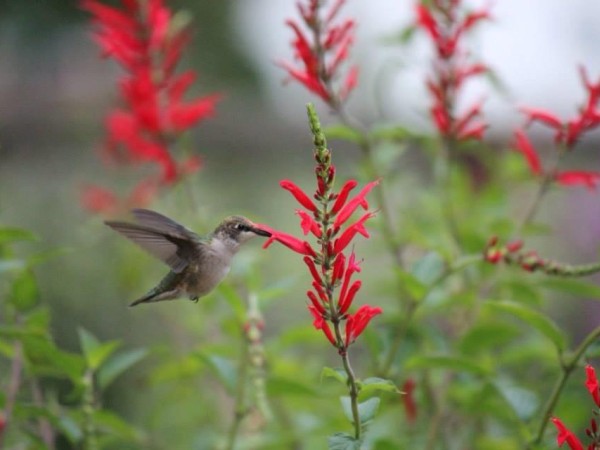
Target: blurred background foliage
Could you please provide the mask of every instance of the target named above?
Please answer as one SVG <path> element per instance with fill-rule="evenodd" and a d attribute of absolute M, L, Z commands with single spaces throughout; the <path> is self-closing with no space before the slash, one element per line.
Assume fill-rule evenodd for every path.
<path fill-rule="evenodd" d="M 125 186 L 128 171 L 107 174 L 98 163 L 97 151 L 103 136 L 102 118 L 115 101 L 116 66 L 100 59 L 89 34 L 88 18 L 72 0 L 0 0 L 0 226 L 29 230 L 33 234 L 0 238 L 3 260 L 21 262 L 1 274 L 0 302 L 29 298 L 30 304 L 14 306 L 30 328 L 51 334 L 53 342 L 43 353 L 56 356 L 39 378 L 56 398 L 55 405 L 73 406 L 71 421 L 60 424 L 59 448 L 75 448 L 77 426 L 86 427 L 77 406 L 85 403 L 87 369 L 110 371 L 127 359 L 132 366 L 101 388 L 105 415 L 95 422 L 114 431 L 115 443 L 105 443 L 107 448 L 188 449 L 214 448 L 230 423 L 236 360 L 243 350 L 239 324 L 244 318 L 231 313 L 252 294 L 258 296 L 266 325 L 263 336 L 271 379 L 266 391 L 277 420 L 258 444 L 248 440 L 244 448 L 322 448 L 323 436 L 347 426 L 336 402 L 345 389 L 330 379 L 317 382 L 323 365 L 336 366 L 336 356 L 312 327 L 303 295 L 308 279 L 300 262 L 279 247 L 264 253 L 255 242 L 240 255 L 225 286 L 198 304 L 182 301 L 129 309 L 125 305 L 149 288 L 164 273 L 164 267 L 118 237 L 82 209 L 79 200 L 80 186 L 89 181 Z M 152 207 L 199 231 L 208 232 L 227 214 L 242 214 L 284 230 L 297 230 L 287 193 L 278 188 L 279 179 L 288 178 L 310 188 L 313 182 L 312 142 L 305 121 L 304 103 L 311 98 L 295 88 L 273 87 L 264 71 L 272 71 L 280 81 L 284 75 L 270 68 L 280 53 L 257 62 L 261 54 L 245 52 L 254 41 L 248 30 L 269 29 L 269 2 L 255 2 L 260 13 L 248 13 L 241 1 L 171 1 L 174 10 L 183 8 L 194 18 L 194 38 L 184 63 L 199 71 L 198 95 L 219 90 L 225 97 L 214 118 L 203 123 L 189 138 L 205 162 L 202 170 L 188 182 L 163 195 Z M 495 353 L 502 351 L 507 371 L 524 373 L 528 386 L 515 386 L 509 378 L 492 386 L 480 376 L 479 366 L 459 375 L 464 383 L 454 385 L 448 397 L 465 408 L 455 416 L 472 414 L 479 408 L 498 411 L 498 422 L 506 426 L 528 420 L 544 398 L 531 398 L 535 378 L 548 389 L 553 381 L 554 346 L 517 326 L 507 326 L 497 316 L 505 310 L 485 306 L 481 323 L 451 344 L 444 341 L 448 328 L 462 320 L 462 314 L 443 324 L 439 317 L 450 305 L 464 315 L 477 303 L 472 297 L 444 298 L 434 295 L 420 312 L 419 322 L 430 326 L 408 331 L 402 361 L 424 339 L 477 358 L 485 370 L 494 370 Z M 506 185 L 507 180 L 528 178 L 517 157 L 499 158 L 497 149 L 507 143 L 512 117 L 497 115 L 486 165 L 499 184 L 474 192 L 464 180 L 456 183 L 458 213 L 479 219 L 464 224 L 472 252 L 482 247 L 488 234 L 508 232 L 528 187 Z M 395 217 L 406 240 L 425 248 L 448 249 L 439 222 L 435 193 L 426 191 L 430 179 L 421 149 L 391 140 L 378 147 L 380 168 L 390 176 L 390 204 L 404 204 Z M 578 263 L 597 259 L 600 209 L 597 195 L 577 190 L 551 195 L 537 220 L 552 229 L 527 242 L 539 250 Z M 378 238 L 357 244 L 356 252 L 364 257 L 362 298 L 384 306 L 383 330 L 402 320 L 403 311 L 393 302 L 398 280 L 388 270 L 391 260 Z M 547 307 L 575 343 L 598 321 L 597 292 L 575 285 L 562 285 L 565 293 Z M 388 77 L 366 69 L 365 88 L 350 104 L 367 121 L 392 110 L 391 123 L 410 114 L 417 130 L 423 130 L 426 105 L 403 104 L 396 90 L 388 100 L 398 104 L 377 109 L 371 82 Z M 407 428 L 402 437 L 389 438 L 389 430 L 396 430 L 404 415 L 401 401 L 390 396 L 371 432 L 378 449 L 419 448 L 419 429 Z M 542 286 L 529 287 L 521 275 L 504 270 L 499 276 L 499 292 L 511 292 L 533 306 L 549 294 Z M 349 141 L 330 139 L 340 179 L 364 173 L 358 166 L 360 151 Z M 587 412 L 580 382 L 574 383 L 561 407 L 562 417 L 573 423 L 584 423 Z M 354 352 L 360 373 L 369 365 L 368 356 L 382 350 L 380 339 L 367 333 L 365 347 Z M 589 139 L 572 163 L 596 165 L 597 140 Z M 483 434 L 473 448 L 510 449 L 514 442 Z M 435 363 L 417 358 L 406 366 L 416 370 Z M 8 375 L 7 357 L 15 349 L 5 348 L 0 375 Z M 279 48 L 290 40 L 280 20 Z M 409 6 L 395 1 L 393 8 L 404 9 L 404 22 L 411 13 Z M 516 416 L 497 406 L 512 401 Z M 504 33 L 510 33 L 510 23 L 499 18 Z M 249 427 L 261 428 L 260 418 L 251 419 Z M 325 122 L 333 121 L 324 107 L 321 116 Z M 252 28 L 239 25 L 258 16 Z M 401 71 L 405 60 L 390 58 Z M 507 104 L 513 99 L 501 92 L 497 94 Z M 492 276 L 493 267 L 484 267 L 483 276 Z M 118 348 L 101 347 L 112 341 L 119 341 Z M 378 33 L 379 43 L 393 34 Z M 23 418 L 40 412 L 20 411 Z M 53 254 L 38 262 L 39 254 Z M 370 61 L 364 49 L 360 59 Z"/>

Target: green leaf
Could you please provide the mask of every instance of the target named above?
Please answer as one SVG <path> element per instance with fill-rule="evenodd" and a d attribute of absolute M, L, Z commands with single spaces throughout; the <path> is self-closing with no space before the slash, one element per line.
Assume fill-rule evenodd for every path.
<path fill-rule="evenodd" d="M 93 419 L 96 426 L 106 433 L 111 435 L 115 435 L 127 441 L 137 441 L 141 439 L 141 433 L 135 428 L 129 424 L 123 419 L 117 415 L 107 410 L 95 410 Z"/>
<path fill-rule="evenodd" d="M 509 381 L 505 380 L 497 380 L 492 383 L 493 386 L 502 397 L 511 407 L 520 420 L 527 421 L 531 419 L 537 411 L 539 406 L 539 399 L 533 391 L 520 387 Z"/>
<path fill-rule="evenodd" d="M 97 375 L 98 385 L 102 390 L 109 386 L 118 376 L 140 361 L 148 355 L 148 349 L 136 349 L 120 353 L 108 359 L 106 363 L 99 368 Z"/>
<path fill-rule="evenodd" d="M 445 264 L 440 254 L 432 251 L 428 253 L 420 259 L 415 262 L 411 268 L 411 272 L 419 281 L 428 286 L 438 279 L 442 274 L 444 270 Z"/>
<path fill-rule="evenodd" d="M 329 139 L 336 139 L 351 142 L 356 144 L 360 144 L 364 138 L 360 132 L 353 128 L 343 125 L 334 125 L 332 126 L 325 127 L 324 132 L 328 140 Z"/>
<path fill-rule="evenodd" d="M 485 304 L 485 307 L 493 311 L 506 312 L 522 320 L 548 338 L 555 346 L 559 352 L 566 348 L 566 337 L 554 322 L 550 318 L 539 312 L 523 304 L 509 301 L 504 301 L 498 302 L 494 301 L 490 301 Z"/>
<path fill-rule="evenodd" d="M 36 241 L 38 240 L 37 236 L 30 231 L 18 228 L 7 227 L 5 228 L 0 228 L 0 245 L 10 242 L 21 241 Z"/>
<path fill-rule="evenodd" d="M 377 377 L 370 377 L 360 382 L 360 395 L 367 395 L 377 391 L 382 391 L 395 393 L 399 393 L 401 392 L 394 383 L 390 380 Z"/>
<path fill-rule="evenodd" d="M 468 372 L 476 375 L 483 376 L 488 375 L 488 370 L 467 357 L 459 356 L 454 356 L 441 355 L 437 356 L 415 356 L 409 359 L 405 364 L 405 370 L 422 369 L 441 369 L 452 370 L 458 372 Z"/>
<path fill-rule="evenodd" d="M 356 439 L 352 436 L 345 433 L 336 433 L 328 438 L 328 450 L 360 450 L 361 446 L 361 441 Z"/>
<path fill-rule="evenodd" d="M 120 346 L 120 342 L 116 341 L 109 341 L 105 343 L 101 343 L 90 333 L 83 328 L 79 328 L 80 343 L 85 357 L 88 367 L 95 371 L 99 368 L 116 349 Z"/>
<path fill-rule="evenodd" d="M 63 435 L 65 436 L 70 443 L 74 445 L 78 443 L 82 440 L 84 435 L 82 430 L 78 424 L 77 421 L 68 415 L 63 414 L 59 418 L 59 423 L 58 427 Z"/>
<path fill-rule="evenodd" d="M 404 127 L 398 126 L 387 126 L 385 127 L 378 127 L 370 132 L 370 136 L 376 139 L 380 139 L 396 141 L 405 141 L 413 136 L 413 132 L 409 129 Z"/>
<path fill-rule="evenodd" d="M 399 268 L 395 268 L 395 273 L 402 287 L 409 296 L 414 300 L 421 300 L 425 296 L 428 291 L 427 286 L 422 283 L 416 276 Z"/>
<path fill-rule="evenodd" d="M 236 317 L 239 321 L 243 321 L 245 317 L 245 304 L 243 299 L 239 295 L 236 291 L 234 287 L 229 283 L 225 282 L 220 284 L 217 289 L 219 293 L 223 296 L 234 312 Z"/>
<path fill-rule="evenodd" d="M 267 389 L 270 396 L 277 397 L 282 395 L 287 396 L 307 397 L 306 396 L 314 397 L 318 395 L 318 391 L 311 385 L 293 378 L 286 378 L 279 376 L 269 377 L 267 384 Z"/>
<path fill-rule="evenodd" d="M 567 278 L 554 278 L 546 277 L 541 281 L 540 285 L 545 288 L 566 293 L 578 297 L 590 298 L 600 300 L 600 286 L 586 281 Z"/>
<path fill-rule="evenodd" d="M 34 307 L 38 301 L 39 294 L 36 280 L 32 272 L 28 270 L 23 270 L 12 283 L 10 297 L 10 303 L 14 305 L 19 311 L 27 311 Z"/>
<path fill-rule="evenodd" d="M 198 352 L 197 354 L 200 358 L 215 374 L 223 384 L 230 394 L 234 392 L 237 384 L 238 375 L 235 366 L 231 360 L 220 356 L 207 354 L 203 352 Z"/>
<path fill-rule="evenodd" d="M 373 419 L 378 409 L 380 402 L 380 398 L 376 397 L 373 397 L 363 402 L 358 403 L 358 413 L 361 426 Z M 352 423 L 354 423 L 351 400 L 349 396 L 341 396 L 340 399 L 344 413 L 348 420 Z"/>
<path fill-rule="evenodd" d="M 85 365 L 84 359 L 79 355 L 67 352 L 59 349 L 49 340 L 45 336 L 33 335 L 24 335 L 21 340 L 23 343 L 26 356 L 32 371 L 36 374 L 61 377 L 66 376 L 74 383 L 78 383 L 83 373 Z"/>
<path fill-rule="evenodd" d="M 340 369 L 334 369 L 326 366 L 322 369 L 320 378 L 322 380 L 328 378 L 332 378 L 336 380 L 345 385 L 346 385 L 347 381 L 347 375 L 344 370 Z"/>
<path fill-rule="evenodd" d="M 474 355 L 479 353 L 484 354 L 489 354 L 490 348 L 494 348 L 510 342 L 517 337 L 520 332 L 515 324 L 510 324 L 505 321 L 503 323 L 484 321 L 471 327 L 463 336 L 458 343 L 460 352 L 466 355 Z"/>
<path fill-rule="evenodd" d="M 363 425 L 372 420 L 375 416 L 378 410 L 380 402 L 380 397 L 373 397 L 358 404 L 359 417 L 362 425 Z"/>

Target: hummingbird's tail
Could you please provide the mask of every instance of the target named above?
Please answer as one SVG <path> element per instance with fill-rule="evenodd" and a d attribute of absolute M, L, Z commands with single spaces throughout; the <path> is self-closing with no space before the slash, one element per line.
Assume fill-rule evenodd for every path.
<path fill-rule="evenodd" d="M 157 300 L 153 300 L 154 295 L 151 293 L 149 293 L 129 304 L 129 307 L 133 307 L 141 303 L 148 303 L 156 301 Z"/>
<path fill-rule="evenodd" d="M 145 295 L 129 304 L 129 307 L 133 307 L 139 304 L 144 303 L 150 303 L 162 301 L 167 300 L 171 300 L 181 297 L 181 292 L 177 289 L 166 291 L 162 291 L 158 288 L 154 288 Z"/>

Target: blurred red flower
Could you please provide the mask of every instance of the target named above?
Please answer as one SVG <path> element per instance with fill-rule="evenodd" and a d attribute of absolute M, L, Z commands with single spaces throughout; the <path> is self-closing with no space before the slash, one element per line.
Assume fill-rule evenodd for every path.
<path fill-rule="evenodd" d="M 105 189 L 105 194 L 112 194 L 117 205 L 104 202 L 108 209 L 104 209 L 98 197 L 99 190 L 84 192 L 82 200 L 85 208 L 92 206 L 91 211 L 108 213 L 112 209 L 140 199 L 148 201 L 151 194 L 158 192 L 158 188 L 168 186 L 178 181 L 184 176 L 196 172 L 201 166 L 199 157 L 195 156 L 183 162 L 176 161 L 170 150 L 171 143 L 175 137 L 213 114 L 220 95 L 216 94 L 185 101 L 184 96 L 196 78 L 196 74 L 190 70 L 177 74 L 175 70 L 183 50 L 189 41 L 188 29 L 173 19 L 173 14 L 162 0 L 122 0 L 120 7 L 106 5 L 97 0 L 81 0 L 80 7 L 93 15 L 94 37 L 102 50 L 102 55 L 118 62 L 125 71 L 118 84 L 123 106 L 115 108 L 106 117 L 107 139 L 105 149 L 106 158 L 118 164 L 151 164 L 159 168 L 159 173 L 142 180 L 127 200 L 120 200 L 116 195 Z"/>
<path fill-rule="evenodd" d="M 338 23 L 335 20 L 346 0 L 335 0 L 328 12 L 323 12 L 322 7 L 328 1 L 308 0 L 297 2 L 297 7 L 303 22 L 304 28 L 295 20 L 290 19 L 285 22 L 293 30 L 294 36 L 292 43 L 294 51 L 294 59 L 301 61 L 299 66 L 286 62 L 278 63 L 288 74 L 293 79 L 301 83 L 310 91 L 315 94 L 328 104 L 336 104 L 345 100 L 357 84 L 358 72 L 357 66 L 351 67 L 344 76 L 340 86 L 336 91 L 332 85 L 341 75 L 340 67 L 349 55 L 349 50 L 354 40 L 355 21 L 351 19 L 346 19 Z"/>

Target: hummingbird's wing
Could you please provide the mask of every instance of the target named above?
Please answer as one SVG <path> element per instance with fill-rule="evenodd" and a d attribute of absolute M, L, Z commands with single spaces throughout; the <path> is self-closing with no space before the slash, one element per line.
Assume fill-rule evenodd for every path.
<path fill-rule="evenodd" d="M 195 233 L 184 226 L 169 218 L 157 212 L 146 209 L 137 208 L 130 210 L 139 224 L 168 234 L 172 234 L 178 236 L 194 238 L 197 235 Z"/>
<path fill-rule="evenodd" d="M 153 214 L 147 214 L 148 220 L 141 220 L 142 224 L 138 224 L 116 221 L 106 221 L 105 224 L 122 234 L 146 251 L 164 262 L 175 272 L 179 273 L 187 267 L 190 261 L 199 258 L 203 247 L 197 235 L 181 225 L 159 214 L 144 210 L 136 210 L 135 216 L 138 217 L 139 211 L 149 212 Z"/>

